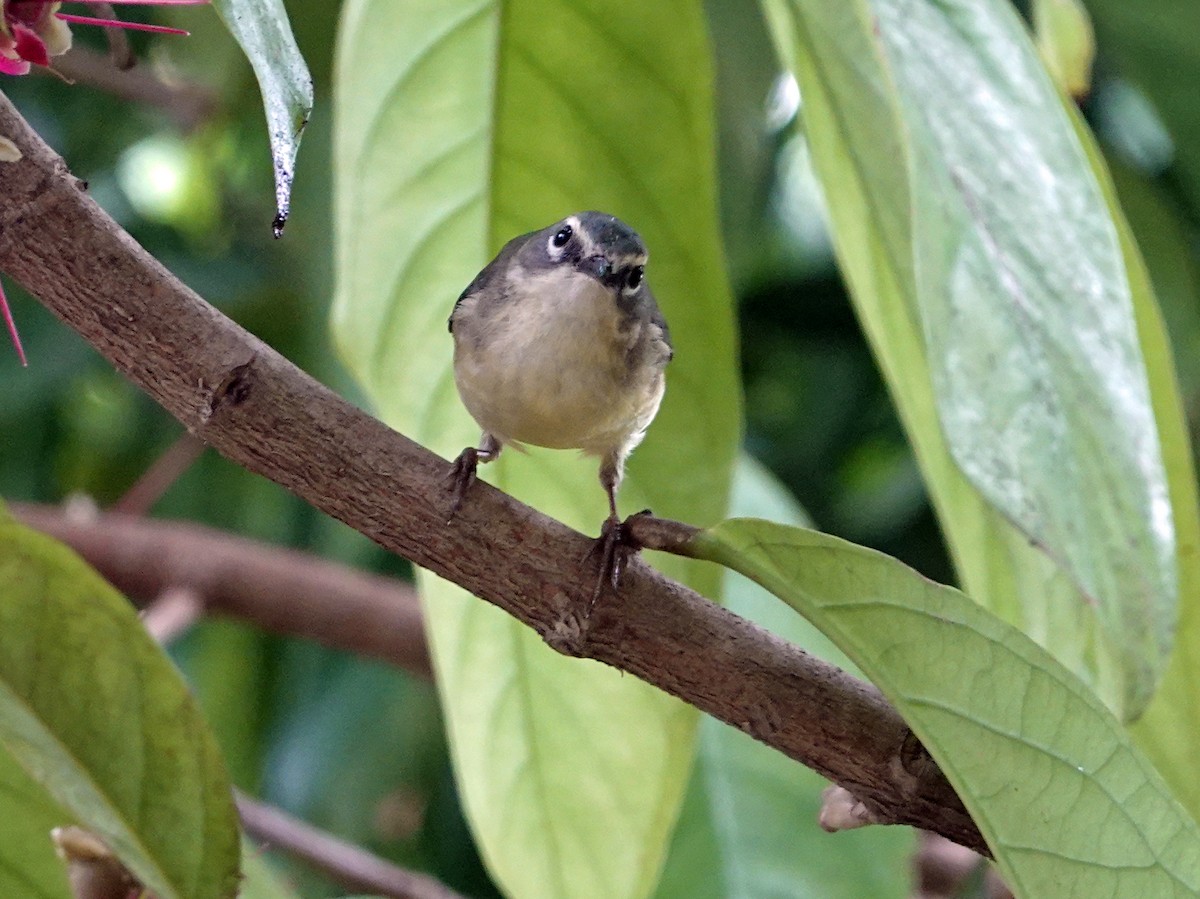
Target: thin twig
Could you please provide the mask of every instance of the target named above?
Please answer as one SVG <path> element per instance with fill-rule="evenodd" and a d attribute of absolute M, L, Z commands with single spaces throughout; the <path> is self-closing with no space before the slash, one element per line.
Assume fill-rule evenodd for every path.
<path fill-rule="evenodd" d="M 164 452 L 151 465 L 125 493 L 109 507 L 111 511 L 133 515 L 143 515 L 149 512 L 166 491 L 198 460 L 205 450 L 204 444 L 192 435 L 185 432 Z"/>
<path fill-rule="evenodd" d="M 126 32 L 122 28 L 111 27 L 103 29 L 109 49 L 109 59 L 114 67 L 123 71 L 130 69 L 136 64 L 136 58 L 134 54 Z M 93 7 L 93 13 L 99 17 L 114 21 L 118 19 L 117 13 L 111 3 L 96 3 Z"/>
<path fill-rule="evenodd" d="M 210 119 L 217 109 L 217 95 L 212 91 L 194 82 L 171 83 L 156 76 L 146 64 L 125 70 L 116 67 L 108 55 L 83 46 L 75 46 L 65 54 L 53 59 L 53 72 L 72 81 L 104 91 L 122 99 L 157 108 L 165 114 L 182 130 L 191 131 Z"/>
<path fill-rule="evenodd" d="M 143 626 L 155 641 L 163 645 L 169 645 L 198 622 L 204 613 L 204 604 L 202 598 L 192 589 L 185 587 L 171 587 L 143 610 L 141 617 Z"/>
<path fill-rule="evenodd" d="M 460 895 L 430 876 L 405 869 L 310 825 L 276 808 L 253 799 L 240 792 L 236 792 L 236 803 L 244 828 L 249 835 L 270 849 L 279 849 L 310 864 L 344 889 L 400 899 L 463 899 Z"/>
<path fill-rule="evenodd" d="M 392 551 L 464 587 L 530 626 L 559 653 L 603 661 L 645 680 L 809 765 L 859 797 L 877 820 L 913 824 L 986 852 L 983 837 L 944 776 L 879 691 L 714 604 L 634 558 L 625 570 L 620 595 L 589 611 L 596 574 L 580 565 L 594 541 L 481 482 L 473 485 L 468 502 L 448 524 L 447 462 L 347 403 L 203 301 L 147 253 L 94 203 L 5 98 L 0 98 L 0 131 L 25 153 L 0 177 L 0 266 L 98 349 L 110 362 L 201 438 L 233 461 L 268 477 Z"/>

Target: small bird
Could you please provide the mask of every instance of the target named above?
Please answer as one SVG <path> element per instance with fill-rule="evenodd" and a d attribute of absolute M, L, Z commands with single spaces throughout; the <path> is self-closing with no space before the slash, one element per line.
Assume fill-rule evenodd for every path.
<path fill-rule="evenodd" d="M 668 328 L 644 276 L 648 253 L 638 233 L 612 215 L 591 211 L 574 214 L 541 230 L 512 238 L 461 294 L 448 321 L 455 345 L 454 370 L 457 389 L 467 410 L 484 431 L 479 446 L 463 449 L 450 475 L 456 492 L 452 515 L 458 510 L 480 462 L 492 462 L 507 444 L 520 450 L 522 443 L 556 449 L 577 449 L 600 458 L 599 479 L 607 494 L 610 509 L 596 546 L 602 561 L 594 601 L 606 579 L 616 588 L 626 552 L 632 547 L 617 514 L 616 495 L 627 457 L 642 439 L 659 408 L 665 390 L 664 371 L 673 354 Z"/>

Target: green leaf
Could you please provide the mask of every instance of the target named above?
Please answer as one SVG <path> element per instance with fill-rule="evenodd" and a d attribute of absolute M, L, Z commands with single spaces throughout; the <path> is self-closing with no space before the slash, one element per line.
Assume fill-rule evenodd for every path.
<path fill-rule="evenodd" d="M 881 19 L 877 32 L 863 4 L 829 5 L 797 1 L 774 7 L 776 32 L 791 54 L 804 98 L 806 131 L 826 193 L 838 252 L 859 312 L 909 432 L 968 593 L 1045 645 L 1065 664 L 1092 681 L 1110 705 L 1130 717 L 1143 707 L 1161 667 L 1173 620 L 1175 562 L 1162 457 L 1176 458 L 1180 436 L 1168 422 L 1156 439 L 1149 406 L 1171 408 L 1173 383 L 1147 378 L 1143 362 L 1159 349 L 1133 343 L 1132 305 L 1154 302 L 1133 292 L 1109 210 L 1054 94 L 1010 10 L 991 4 L 973 6 L 973 16 L 955 16 L 956 5 L 876 3 Z M 1079 189 L 1060 204 L 1066 216 L 1077 202 L 1084 213 L 1061 228 L 1081 241 L 1094 232 L 1101 259 L 1060 249 L 1060 255 L 1080 255 L 1079 283 L 1109 299 L 1102 320 L 1078 321 L 1092 303 L 1056 307 L 1032 273 L 1043 274 L 1059 296 L 1075 296 L 1071 272 L 1020 243 L 1023 233 L 1043 235 L 1060 215 L 1038 206 L 1025 171 L 1012 169 L 1013 144 L 1043 155 L 1044 169 Z M 953 71 L 896 73 L 909 100 L 901 102 L 877 34 L 903 59 L 955 59 Z M 1125 380 L 1088 379 L 1096 364 L 1076 336 L 1089 337 L 1124 363 Z M 1016 286 L 1028 297 L 1046 296 L 1028 328 L 1014 315 L 1009 289 Z M 993 98 L 1006 115 L 994 124 L 969 97 Z M 1114 428 L 1104 410 L 1115 404 L 1124 410 L 1124 429 Z M 940 91 L 939 80 L 975 85 L 967 94 Z M 988 37 L 963 40 L 958 28 L 980 28 Z M 1186 504 L 1173 510 L 1176 520 L 1196 515 Z M 1027 104 L 1014 82 L 1036 91 Z M 1170 469 L 1172 500 L 1180 470 Z M 957 458 L 979 486 L 967 482 Z M 1094 615 L 1088 597 L 1102 604 Z M 976 293 L 962 290 L 974 278 Z"/>
<path fill-rule="evenodd" d="M 908 828 L 871 827 L 829 835 L 819 827 L 818 818 L 828 780 L 730 726 L 706 716 L 702 719 L 693 781 L 658 893 L 660 899 L 684 898 L 747 899 L 751 897 L 812 896 L 824 899 L 899 899 L 910 894 L 914 833 Z M 733 611 L 818 656 L 850 670 L 854 667 L 826 636 L 750 580 L 733 571 L 726 571 L 725 603 Z M 735 474 L 732 510 L 735 514 L 759 514 L 781 522 L 803 524 L 807 518 L 777 480 L 749 457 L 743 456 Z"/>
<path fill-rule="evenodd" d="M 251 63 L 260 87 L 266 114 L 274 167 L 277 213 L 274 224 L 276 236 L 280 236 L 289 213 L 291 190 L 300 140 L 313 106 L 313 88 L 311 76 L 296 44 L 282 0 L 213 0 L 213 4 Z"/>
<path fill-rule="evenodd" d="M 1090 630 L 1084 605 L 1066 576 L 981 497 L 951 458 L 938 421 L 923 340 L 915 308 L 915 288 L 908 226 L 910 199 L 905 169 L 894 162 L 907 154 L 896 98 L 864 3 L 824 4 L 785 0 L 767 0 L 775 35 L 801 86 L 805 132 L 817 173 L 824 185 L 835 246 L 857 313 L 880 365 L 919 462 L 958 571 L 970 595 L 1048 647 L 1075 672 L 1095 672 L 1085 659 Z"/>
<path fill-rule="evenodd" d="M 647 275 L 671 328 L 676 349 L 663 408 L 631 462 L 619 501 L 625 511 L 650 506 L 660 515 L 704 523 L 723 515 L 739 422 L 732 314 L 717 227 L 710 50 L 699 5 L 680 1 L 634 7 L 600 2 L 449 2 L 429 5 L 362 0 L 345 4 L 339 40 L 335 164 L 338 287 L 333 319 L 341 352 L 386 422 L 443 454 L 453 455 L 479 435 L 454 392 L 446 320 L 458 294 L 507 239 L 582 209 L 605 209 L 635 226 L 651 250 Z M 525 896 L 641 896 L 653 887 L 687 779 L 696 722 L 695 711 L 616 671 L 555 655 L 527 628 L 454 589 L 424 577 L 432 645 L 461 794 L 488 867 L 509 894 Z M 595 460 L 535 448 L 527 455 L 507 453 L 480 476 L 571 525 L 595 533 L 606 512 Z M 717 572 L 669 560 L 662 566 L 711 595 L 718 593 Z"/>
<path fill-rule="evenodd" d="M 942 428 L 956 462 L 986 497 L 1066 570 L 1095 608 L 1119 659 L 1124 714 L 1133 718 L 1144 708 L 1165 664 L 1175 620 L 1177 588 L 1174 527 L 1161 451 L 1121 246 L 1105 200 L 1061 101 L 1009 3 L 963 3 L 959 0 L 875 0 L 873 6 L 901 99 L 900 107 L 909 133 L 916 294 Z"/>
<path fill-rule="evenodd" d="M 29 777 L 7 750 L 0 746 L 0 895 L 33 899 L 71 899 L 65 867 L 56 855 L 51 837 L 51 829 L 73 823 L 73 817 L 52 800 L 44 788 Z"/>
<path fill-rule="evenodd" d="M 730 520 L 694 538 L 693 554 L 738 570 L 770 590 L 819 627 L 845 651 L 894 704 L 955 787 L 991 847 L 1011 889 L 1020 897 L 1059 896 L 1067 883 L 1073 896 L 1194 896 L 1200 888 L 1200 829 L 1173 798 L 1169 788 L 1092 691 L 1032 641 L 956 590 L 933 583 L 889 557 L 819 533 L 757 520 Z"/>
<path fill-rule="evenodd" d="M 0 743 L 82 826 L 100 836 L 129 868 L 162 899 L 222 899 L 235 895 L 238 879 L 238 832 L 229 786 L 220 754 L 177 671 L 145 632 L 129 604 L 67 548 L 6 518 L 0 518 L 0 725 Z"/>

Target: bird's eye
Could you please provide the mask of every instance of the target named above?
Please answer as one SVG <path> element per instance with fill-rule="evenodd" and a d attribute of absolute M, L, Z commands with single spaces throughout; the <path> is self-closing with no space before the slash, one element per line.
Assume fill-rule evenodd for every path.
<path fill-rule="evenodd" d="M 555 233 L 552 239 L 552 245 L 558 249 L 566 245 L 573 235 L 573 228 L 569 225 L 564 225 Z"/>
<path fill-rule="evenodd" d="M 628 289 L 633 290 L 639 287 L 644 277 L 644 266 L 639 265 L 630 268 L 626 276 L 626 285 Z"/>

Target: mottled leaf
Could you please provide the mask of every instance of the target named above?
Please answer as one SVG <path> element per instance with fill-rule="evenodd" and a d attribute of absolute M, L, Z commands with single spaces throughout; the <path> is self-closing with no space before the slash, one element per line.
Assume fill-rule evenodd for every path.
<path fill-rule="evenodd" d="M 912 18 L 881 2 L 876 24 L 865 3 L 835 6 L 799 1 L 774 4 L 773 23 L 803 92 L 807 138 L 825 188 L 838 252 L 854 301 L 899 406 L 968 593 L 1048 647 L 1066 665 L 1089 679 L 1109 704 L 1131 716 L 1147 701 L 1173 622 L 1170 590 L 1176 564 L 1163 519 L 1195 519 L 1195 504 L 1180 490 L 1191 469 L 1176 464 L 1185 436 L 1170 422 L 1154 423 L 1147 398 L 1156 409 L 1178 410 L 1175 388 L 1169 377 L 1147 379 L 1144 360 L 1166 350 L 1139 310 L 1154 300 L 1131 287 L 1114 215 L 1098 190 L 1085 152 L 1062 135 L 1062 102 L 1049 91 L 1060 112 L 1048 107 L 1046 78 L 1008 10 L 973 6 L 974 15 L 951 16 L 954 5 L 924 3 Z M 1062 177 L 1091 186 L 1077 202 L 1085 205 L 1073 233 L 1105 236 L 1104 291 L 1117 292 L 1097 324 L 1091 303 L 1056 303 L 1036 277 L 1035 258 L 995 243 L 996 224 L 980 212 L 997 217 L 1014 243 L 1025 234 L 1022 216 L 1056 196 L 1069 213 L 1073 199 L 1051 194 L 1031 198 L 1025 168 L 1013 168 L 1013 150 L 997 135 L 1026 135 L 1040 109 L 1069 170 Z M 956 92 L 910 86 L 910 100 L 902 103 L 881 40 L 910 42 L 913 57 L 923 56 L 915 35 L 992 24 L 998 38 L 989 51 L 1018 57 L 1017 74 L 970 62 L 971 48 L 955 45 L 966 61 L 939 76 L 945 84 L 975 74 L 974 106 Z M 1086 355 L 1077 342 L 1068 357 L 1053 341 L 1120 331 L 1119 350 L 1136 376 L 1126 405 L 1119 378 L 1086 385 L 1088 368 L 1077 371 L 1065 363 Z M 1009 301 L 1011 259 L 1049 305 L 1033 327 L 1018 327 L 1020 306 Z M 991 296 L 962 291 L 964 269 L 949 266 L 962 247 L 974 245 Z M 959 133 L 943 122 L 943 136 L 957 140 L 957 156 L 942 152 L 923 117 L 953 105 Z M 1001 105 L 1007 79 L 1029 78 L 1042 96 L 1027 109 Z M 1117 469 L 1106 457 L 1115 438 L 1142 469 Z M 1165 511 L 1162 457 L 1171 459 L 1171 501 L 1174 515 Z M 1105 420 L 1101 410 L 1116 402 L 1126 414 L 1124 430 Z M 1098 393 L 1080 409 L 1072 398 L 1089 387 Z M 989 123 L 989 97 L 1006 113 L 999 122 Z M 1057 286 L 1068 276 L 1063 265 L 1045 275 Z M 936 225 L 956 212 L 961 230 Z M 974 466 L 975 485 L 964 476 L 960 464 Z M 1027 222 L 1030 234 L 1054 214 Z M 941 428 L 947 402 L 953 427 Z M 961 334 L 981 331 L 972 344 Z"/>

